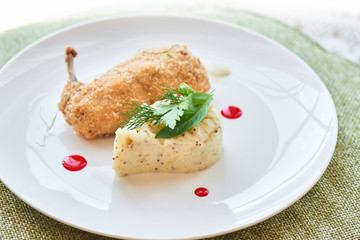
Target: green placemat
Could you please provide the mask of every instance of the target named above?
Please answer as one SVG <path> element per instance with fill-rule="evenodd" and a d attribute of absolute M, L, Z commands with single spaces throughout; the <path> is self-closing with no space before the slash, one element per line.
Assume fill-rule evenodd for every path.
<path fill-rule="evenodd" d="M 332 96 L 337 110 L 339 125 L 338 142 L 332 159 L 328 168 L 317 184 L 302 198 L 293 205 L 270 219 L 248 228 L 232 233 L 212 238 L 217 240 L 222 239 L 360 239 L 360 96 L 360 66 L 333 54 L 328 53 L 317 44 L 299 32 L 279 22 L 269 18 L 246 12 L 222 10 L 207 12 L 198 12 L 193 14 L 219 19 L 237 24 L 253 30 L 274 39 L 294 52 L 304 60 L 320 77 L 326 85 Z M 73 228 L 45 216 L 26 204 L 0 183 L 1 194 L 0 199 L 0 239 L 110 239 Z M 0 68 L 4 65 L 12 56 L 32 42 L 58 29 L 89 18 L 89 17 L 29 25 L 0 34 Z"/>

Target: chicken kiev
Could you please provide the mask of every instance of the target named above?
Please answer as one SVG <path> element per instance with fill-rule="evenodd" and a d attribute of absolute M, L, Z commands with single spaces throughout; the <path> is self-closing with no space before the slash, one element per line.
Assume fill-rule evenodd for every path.
<path fill-rule="evenodd" d="M 72 47 L 66 47 L 66 61 L 69 74 L 69 80 L 63 90 L 58 107 L 63 114 L 67 123 L 72 126 L 77 134 L 87 139 L 91 139 L 100 136 L 105 136 L 114 134 L 119 127 L 119 123 L 126 120 L 127 116 L 121 113 L 126 112 L 129 106 L 125 103 L 130 103 L 134 102 L 140 104 L 145 103 L 150 105 L 157 101 L 159 96 L 165 92 L 164 86 L 171 88 L 177 88 L 180 83 L 185 83 L 192 87 L 196 92 L 209 92 L 210 86 L 206 71 L 199 59 L 193 56 L 186 46 L 181 46 L 176 45 L 169 47 L 153 48 L 141 51 L 132 56 L 130 59 L 115 66 L 99 77 L 87 84 L 77 81 L 74 71 L 73 61 L 77 53 Z"/>

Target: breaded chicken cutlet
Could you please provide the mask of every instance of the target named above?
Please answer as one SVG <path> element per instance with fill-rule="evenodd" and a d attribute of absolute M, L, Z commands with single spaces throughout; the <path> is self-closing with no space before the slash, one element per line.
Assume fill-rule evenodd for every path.
<path fill-rule="evenodd" d="M 145 103 L 149 105 L 153 104 L 164 91 L 164 86 L 171 88 L 177 88 L 179 84 L 183 82 L 189 85 L 197 92 L 207 92 L 210 88 L 209 81 L 204 67 L 201 63 L 199 59 L 193 56 L 186 46 L 174 46 L 170 47 L 154 48 L 141 51 L 132 56 L 130 59 L 115 66 L 99 77 L 95 79 L 90 83 L 86 84 L 77 81 L 74 73 L 73 60 L 77 54 L 73 48 L 67 46 L 66 53 L 66 59 L 69 75 L 69 80 L 63 90 L 58 107 L 63 114 L 67 123 L 72 126 L 77 134 L 87 139 L 91 139 L 100 136 L 112 135 L 119 128 L 118 123 L 126 120 L 127 116 L 120 114 L 126 112 L 128 107 L 126 103 L 130 103 L 134 102 L 140 104 Z"/>

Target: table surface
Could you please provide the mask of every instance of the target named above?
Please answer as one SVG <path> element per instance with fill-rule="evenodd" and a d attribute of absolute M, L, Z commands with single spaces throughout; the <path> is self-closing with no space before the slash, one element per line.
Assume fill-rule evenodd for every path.
<path fill-rule="evenodd" d="M 317 15 L 308 13 L 300 14 L 272 13 L 269 11 L 268 15 L 277 19 L 297 29 L 305 34 L 318 43 L 329 52 L 337 54 L 346 58 L 360 65 L 360 13 L 357 15 L 347 15 L 346 13 L 328 14 Z"/>
<path fill-rule="evenodd" d="M 121 11 L 143 10 L 145 9 L 171 11 L 171 9 L 182 9 L 186 11 L 190 10 L 203 9 L 211 10 L 216 8 L 229 9 L 233 9 L 250 11 L 277 19 L 303 32 L 330 52 L 338 54 L 356 63 L 360 64 L 360 2 L 352 0 L 343 0 L 340 2 L 336 0 L 305 0 L 299 1 L 273 0 L 269 2 L 264 0 L 242 1 L 234 0 L 222 1 L 200 0 L 196 1 L 190 0 L 178 0 L 170 1 L 162 0 L 148 1 L 144 0 L 122 1 L 114 0 L 92 1 L 86 1 L 88 2 L 67 0 L 58 1 L 34 0 L 30 2 L 23 0 L 14 0 L 6 2 L 0 9 L 0 32 L 26 24 L 73 16 L 82 16 L 90 14 L 108 14 L 114 12 L 114 9 L 121 9 Z M 17 6 L 23 6 L 21 9 Z"/>

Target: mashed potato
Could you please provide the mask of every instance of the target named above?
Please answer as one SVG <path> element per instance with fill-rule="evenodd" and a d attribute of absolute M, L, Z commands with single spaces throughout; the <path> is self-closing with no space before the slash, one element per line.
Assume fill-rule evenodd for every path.
<path fill-rule="evenodd" d="M 152 126 L 147 124 L 136 130 L 118 129 L 116 135 L 114 142 L 113 161 L 112 167 L 116 172 L 119 177 L 140 173 L 153 172 L 184 173 L 189 173 L 205 169 L 213 165 L 220 159 L 222 151 L 222 132 L 221 117 L 217 110 L 211 106 L 205 118 L 196 125 L 183 134 L 173 138 L 165 139 L 155 139 L 155 135 L 161 129 L 157 126 Z"/>

